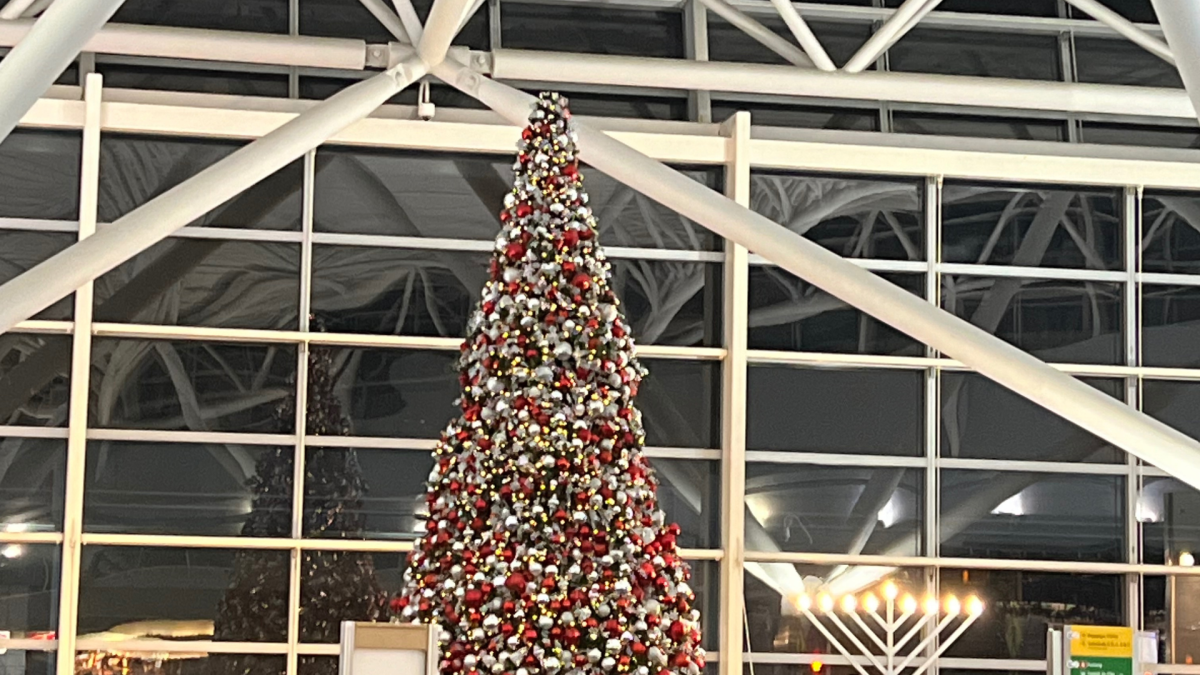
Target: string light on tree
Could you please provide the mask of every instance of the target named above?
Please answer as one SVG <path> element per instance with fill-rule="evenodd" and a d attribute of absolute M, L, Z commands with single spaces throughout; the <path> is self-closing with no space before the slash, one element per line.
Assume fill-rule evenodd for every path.
<path fill-rule="evenodd" d="M 610 268 L 597 241 L 597 228 L 579 172 L 575 136 L 563 96 L 542 94 L 519 143 L 513 190 L 506 197 L 487 281 L 459 357 L 461 415 L 448 426 L 437 446 L 429 485 L 424 533 L 410 556 L 403 590 L 391 604 L 397 620 L 433 623 L 440 627 L 441 672 L 448 675 L 699 675 L 705 663 L 688 567 L 677 552 L 678 525 L 667 524 L 656 502 L 657 482 L 643 454 L 644 436 L 640 412 L 632 405 L 644 372 L 634 356 L 634 342 L 609 282 Z"/>

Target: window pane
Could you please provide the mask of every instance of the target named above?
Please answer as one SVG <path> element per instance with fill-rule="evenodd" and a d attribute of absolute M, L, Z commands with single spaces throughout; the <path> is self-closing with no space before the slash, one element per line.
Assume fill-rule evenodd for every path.
<path fill-rule="evenodd" d="M 507 48 L 674 58 L 684 57 L 683 21 L 679 11 L 652 11 L 601 6 L 570 7 L 535 4 L 510 3 L 502 9 L 502 43 Z"/>
<path fill-rule="evenodd" d="M 425 506 L 426 482 L 434 466 L 432 452 L 416 450 L 329 448 L 310 448 L 306 450 L 306 481 L 304 523 L 305 536 L 322 538 L 415 540 L 424 530 L 424 522 L 416 516 L 427 513 Z"/>
<path fill-rule="evenodd" d="M 851 467 L 751 462 L 746 469 L 746 517 L 747 546 L 750 550 L 898 556 L 919 554 L 923 547 L 920 540 L 924 508 L 924 470 L 886 467 Z"/>
<path fill-rule="evenodd" d="M 106 134 L 101 144 L 99 195 L 99 218 L 101 222 L 111 222 L 178 185 L 237 150 L 242 145 L 226 141 L 161 138 Z M 297 160 L 190 224 L 211 227 L 230 227 L 278 230 L 299 230 L 301 208 L 302 161 Z"/>
<path fill-rule="evenodd" d="M 1174 286 L 1143 284 L 1142 289 L 1142 365 L 1172 367 L 1195 367 L 1200 365 L 1200 358 L 1193 348 L 1196 332 L 1200 326 L 1200 286 Z"/>
<path fill-rule="evenodd" d="M 893 130 L 898 133 L 1029 140 L 1050 141 L 1063 141 L 1066 137 L 1066 127 L 1061 121 L 1032 119 L 1004 118 L 905 112 L 898 111 L 893 114 Z"/>
<path fill-rule="evenodd" d="M 54 544 L 10 544 L 0 543 L 0 576 L 4 581 L 0 586 L 0 631 L 7 631 L 12 638 L 21 639 L 38 632 L 57 631 L 58 619 L 60 565 L 61 555 L 59 546 Z M 12 662 L 0 655 L 0 662 L 7 669 Z"/>
<path fill-rule="evenodd" d="M 395 438 L 438 438 L 450 420 L 461 412 L 452 404 L 459 394 L 456 364 L 458 353 L 426 350 L 380 349 L 343 349 L 331 348 L 333 361 L 338 369 L 338 390 L 344 398 L 342 409 L 351 421 L 351 434 L 362 436 L 383 436 Z"/>
<path fill-rule="evenodd" d="M 104 76 L 105 85 L 114 88 L 160 90 L 245 96 L 288 97 L 288 79 L 286 74 L 277 74 L 169 68 L 140 65 L 114 64 L 102 62 L 97 65 L 97 71 Z"/>
<path fill-rule="evenodd" d="M 0 230 L 0 286 L 67 248 L 77 241 L 77 234 L 37 231 Z M 69 320 L 73 317 L 74 297 L 73 292 L 32 317 L 37 320 Z M 0 194 L 0 206 L 4 197 Z M 4 161 L 0 158 L 0 167 Z"/>
<path fill-rule="evenodd" d="M 168 238 L 96 280 L 95 321 L 101 321 L 230 328 L 297 329 L 300 280 L 300 245 L 233 240 Z"/>
<path fill-rule="evenodd" d="M 1200 419 L 1194 414 L 1200 404 L 1200 382 L 1162 381 L 1148 379 L 1143 381 L 1142 392 L 1142 412 L 1169 425 L 1194 438 L 1200 438 Z"/>
<path fill-rule="evenodd" d="M 1200 605 L 1197 601 L 1200 596 L 1200 576 L 1143 576 L 1142 583 L 1144 591 L 1143 608 L 1144 629 L 1158 631 L 1159 657 L 1158 663 L 1173 664 L 1193 664 L 1200 654 Z"/>
<path fill-rule="evenodd" d="M 790 63 L 737 28 L 710 12 L 708 18 L 709 60 L 786 65 Z M 855 22 L 827 22 L 808 20 L 809 26 L 833 61 L 837 64 L 845 64 L 871 34 L 870 24 Z M 794 42 L 794 38 L 782 20 L 772 14 L 756 14 L 754 18 L 789 42 Z"/>
<path fill-rule="evenodd" d="M 375 554 L 364 552 L 326 551 L 304 551 L 302 555 L 300 588 L 301 602 L 299 637 L 301 642 L 314 643 L 335 643 L 339 641 L 342 621 L 375 621 L 386 620 L 388 595 L 380 583 L 375 567 Z"/>
<path fill-rule="evenodd" d="M 648 376 L 643 380 L 634 403 L 642 412 L 647 446 L 656 447 L 712 448 L 720 447 L 720 363 L 692 360 L 654 359 L 642 358 L 641 362 L 649 371 Z"/>
<path fill-rule="evenodd" d="M 946 262 L 1101 269 L 1119 269 L 1123 267 L 1121 252 L 1120 195 L 1116 192 L 1085 192 L 1073 189 L 979 186 L 946 182 L 943 199 L 943 257 Z"/>
<path fill-rule="evenodd" d="M 803 452 L 893 455 L 921 455 L 923 408 L 923 374 L 915 371 L 841 370 L 752 365 L 749 369 L 747 404 L 747 445 L 750 450 L 782 450 Z M 861 423 L 867 413 L 871 416 L 871 424 Z"/>
<path fill-rule="evenodd" d="M 942 456 L 987 459 L 1075 462 L 1123 462 L 1124 454 L 1101 439 L 1074 425 L 1055 414 L 985 377 L 967 373 L 944 372 L 941 376 L 942 430 L 940 441 Z M 1084 382 L 1119 400 L 1123 399 L 1124 381 L 1091 379 Z"/>
<path fill-rule="evenodd" d="M 284 674 L 286 670 L 286 659 L 285 655 L 241 654 L 229 654 L 217 653 L 201 656 L 186 656 L 173 661 L 161 653 L 149 652 L 115 651 L 102 652 L 81 652 L 76 665 L 75 675 L 93 675 L 115 665 L 119 665 L 123 672 L 134 673 L 156 672 L 211 673 L 231 672 L 235 673 Z M 106 663 L 107 658 L 114 660 Z M 307 657 L 300 657 L 302 662 Z"/>
<path fill-rule="evenodd" d="M 559 88 L 555 90 L 569 97 L 570 110 L 574 115 L 594 117 L 609 117 L 666 120 L 688 120 L 687 98 L 683 96 L 665 96 L 623 95 L 615 93 L 604 93 L 572 91 Z M 528 93 L 536 95 L 539 91 L 527 89 Z"/>
<path fill-rule="evenodd" d="M 81 148 L 81 133 L 16 129 L 0 145 L 0 217 L 64 220 L 77 220 L 80 186 Z"/>
<path fill-rule="evenodd" d="M 370 43 L 388 43 L 397 40 L 359 3 L 348 4 L 337 0 L 300 0 L 300 32 L 304 35 L 363 39 Z M 468 46 L 473 49 L 488 49 L 488 12 L 485 8 L 473 14 L 454 40 L 454 44 Z M 413 5 L 422 24 L 427 20 L 433 0 L 414 0 Z"/>
<path fill-rule="evenodd" d="M 203 3 L 179 3 L 162 0 L 127 0 L 112 18 L 111 22 L 140 24 L 272 33 L 286 33 L 288 29 L 288 0 L 208 0 Z"/>
<path fill-rule="evenodd" d="M 1091 363 L 1112 364 L 1123 363 L 1122 328 L 1122 286 L 1115 283 L 1079 281 L 976 277 L 945 275 L 943 279 L 943 308 L 1045 361 L 1059 363 Z"/>
<path fill-rule="evenodd" d="M 197 548 L 193 549 L 105 546 L 85 546 L 82 555 L 79 606 L 79 630 L 81 639 L 87 634 L 105 631 L 122 624 L 145 621 L 216 621 L 213 638 L 224 641 L 285 642 L 289 555 L 287 551 L 245 550 Z"/>
<path fill-rule="evenodd" d="M 69 408 L 69 380 L 72 340 L 71 336 L 55 335 L 33 335 L 17 333 L 0 334 L 0 423 L 8 425 L 66 427 Z"/>
<path fill-rule="evenodd" d="M 271 537 L 291 535 L 292 448 L 225 444 L 184 444 L 93 441 L 88 444 L 88 471 L 85 480 L 84 526 L 87 531 L 152 534 Z"/>
<path fill-rule="evenodd" d="M 754 265 L 749 268 L 749 348 L 754 349 L 868 354 L 923 355 L 925 350 L 922 344 L 783 270 L 772 266 Z M 924 296 L 925 276 L 918 274 L 880 274 L 883 278 L 918 296 Z"/>
<path fill-rule="evenodd" d="M 63 531 L 66 452 L 66 444 L 64 440 L 6 437 L 0 439 L 0 536 L 5 532 Z"/>
<path fill-rule="evenodd" d="M 1142 528 L 1142 562 L 1150 564 L 1181 564 L 1181 557 L 1185 554 L 1191 554 L 1194 558 L 1200 551 L 1200 492 L 1175 478 L 1146 476 L 1143 480 L 1136 503 L 1136 516 Z"/>
<path fill-rule="evenodd" d="M 297 357 L 292 345 L 246 345 L 227 343 L 178 342 L 109 339 L 93 340 L 92 360 L 93 386 L 106 394 L 93 401 L 89 409 L 90 425 L 106 428 L 127 428 L 280 433 L 293 426 L 294 420 L 278 412 L 280 401 L 293 395 Z"/>
<path fill-rule="evenodd" d="M 975 594 L 987 603 L 987 609 L 969 630 L 947 650 L 945 657 L 1044 659 L 1046 652 L 1045 639 L 1048 625 L 1059 626 L 1063 624 L 1123 626 L 1123 578 L 1119 575 L 1097 575 L 977 569 L 942 569 L 940 573 L 940 591 L 961 596 Z"/>
<path fill-rule="evenodd" d="M 820 582 L 834 596 L 850 593 L 869 592 L 881 597 L 880 589 L 887 580 L 893 582 L 901 593 L 923 598 L 926 594 L 925 571 L 920 568 L 903 568 L 856 566 L 823 566 L 799 564 L 747 562 L 744 582 L 750 649 L 758 653 L 838 654 L 837 649 L 801 615 L 796 605 L 797 597 L 806 592 L 805 579 L 816 585 Z M 798 666 L 790 664 L 777 675 L 795 675 Z M 854 672 L 848 666 L 843 670 L 833 670 L 838 675 L 849 675 Z M 825 666 L 820 675 L 829 675 L 829 666 Z M 803 666 L 804 672 L 811 672 L 808 666 Z M 760 664 L 755 664 L 756 673 Z"/>
<path fill-rule="evenodd" d="M 869 108 L 856 109 L 851 107 L 843 109 L 784 104 L 776 104 L 753 101 L 713 101 L 712 106 L 712 115 L 714 120 L 724 120 L 741 110 L 750 111 L 754 126 L 766 126 L 869 131 L 877 131 L 879 124 L 879 111 Z"/>
<path fill-rule="evenodd" d="M 751 177 L 751 209 L 845 257 L 924 260 L 924 232 L 921 184 L 912 181 L 753 173 Z"/>
<path fill-rule="evenodd" d="M 678 524 L 682 530 L 677 544 L 682 548 L 720 548 L 720 464 L 716 461 L 678 459 L 657 457 L 648 460 L 658 480 L 657 497 L 658 506 L 665 512 L 666 522 Z"/>
<path fill-rule="evenodd" d="M 1132 43 L 1115 36 L 1111 39 L 1078 37 L 1074 38 L 1077 76 L 1080 82 L 1155 87 L 1183 88 L 1183 83 L 1173 66 Z M 1119 10 L 1121 3 L 1110 3 L 1111 8 Z"/>
<path fill-rule="evenodd" d="M 1118 562 L 1124 560 L 1124 479 L 1118 476 L 1098 475 L 1044 474 L 964 470 L 942 470 L 941 475 L 941 554 L 948 557 L 961 557 Z"/>
<path fill-rule="evenodd" d="M 452 337 L 462 337 L 488 277 L 489 253 L 354 246 L 317 246 L 314 251 L 313 311 L 334 331 Z M 611 259 L 611 284 L 632 327 L 635 339 L 643 344 L 719 344 L 719 293 L 706 292 L 706 287 L 720 289 L 719 264 L 631 259 Z"/>
<path fill-rule="evenodd" d="M 974 13 L 1052 17 L 1059 16 L 1054 0 L 991 0 L 985 4 L 978 3 L 973 0 L 946 0 L 938 5 L 938 10 L 942 11 L 960 13 Z M 884 0 L 883 7 L 899 7 L 902 0 Z"/>
<path fill-rule="evenodd" d="M 1145 194 L 1142 204 L 1142 272 L 1193 273 L 1200 271 L 1200 214 L 1200 197 L 1183 193 Z"/>
<path fill-rule="evenodd" d="M 57 651 L 40 651 L 17 649 L 9 649 L 5 663 L 7 668 L 11 668 L 10 672 L 14 675 L 51 675 L 55 674 Z"/>
<path fill-rule="evenodd" d="M 1111 124 L 1084 122 L 1082 129 L 1082 142 L 1089 143 L 1177 148 L 1200 148 L 1200 135 L 1194 128 L 1182 127 Z"/>
<path fill-rule="evenodd" d="M 1057 39 L 1053 36 L 1039 35 L 1025 35 L 992 31 L 958 31 L 918 27 L 888 50 L 889 67 L 892 71 L 973 76 L 985 76 L 1020 79 L 1059 80 Z"/>

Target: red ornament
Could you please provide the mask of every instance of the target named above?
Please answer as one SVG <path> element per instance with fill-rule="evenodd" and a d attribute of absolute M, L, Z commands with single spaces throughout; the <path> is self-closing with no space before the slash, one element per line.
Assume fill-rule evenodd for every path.
<path fill-rule="evenodd" d="M 519 259 L 525 256 L 525 248 L 523 244 L 516 242 L 512 242 L 506 248 L 505 255 L 511 259 Z"/>
<path fill-rule="evenodd" d="M 468 589 L 464 595 L 464 604 L 469 607 L 476 608 L 482 604 L 483 600 L 483 593 L 478 589 Z"/>
<path fill-rule="evenodd" d="M 520 595 L 524 593 L 527 583 L 523 575 L 519 573 L 514 573 L 509 576 L 505 582 L 505 586 L 513 595 Z"/>
<path fill-rule="evenodd" d="M 533 209 L 531 205 L 527 203 L 522 203 L 517 206 L 516 211 L 516 217 L 523 218 L 528 216 L 533 213 Z"/>

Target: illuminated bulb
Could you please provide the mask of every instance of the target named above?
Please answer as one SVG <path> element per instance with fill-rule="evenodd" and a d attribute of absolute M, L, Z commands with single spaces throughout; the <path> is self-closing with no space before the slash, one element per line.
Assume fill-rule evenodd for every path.
<path fill-rule="evenodd" d="M 1195 559 L 1194 555 L 1189 552 L 1184 552 L 1180 554 L 1178 562 L 1180 566 L 1190 567 L 1195 565 Z"/>
<path fill-rule="evenodd" d="M 844 613 L 852 613 L 856 610 L 857 602 L 856 598 L 852 595 L 848 594 L 841 599 L 841 607 Z"/>
<path fill-rule="evenodd" d="M 984 609 L 984 603 L 976 596 L 972 595 L 967 598 L 966 604 L 967 612 L 972 616 L 978 616 L 982 614 Z"/>
<path fill-rule="evenodd" d="M 916 599 L 911 595 L 906 594 L 901 601 L 901 608 L 903 612 L 911 614 L 916 611 L 917 605 Z"/>
<path fill-rule="evenodd" d="M 960 601 L 956 596 L 951 595 L 945 600 L 946 613 L 951 616 L 959 614 L 962 608 Z"/>
<path fill-rule="evenodd" d="M 818 605 L 821 611 L 827 613 L 833 610 L 834 606 L 834 600 L 832 596 L 827 593 L 822 593 L 818 598 Z"/>
<path fill-rule="evenodd" d="M 895 600 L 898 594 L 898 587 L 891 581 L 887 581 L 883 587 L 883 594 L 887 600 Z"/>
<path fill-rule="evenodd" d="M 801 594 L 796 599 L 796 606 L 802 611 L 808 611 L 812 605 L 812 598 L 806 594 Z"/>
<path fill-rule="evenodd" d="M 15 544 L 11 544 L 0 549 L 0 557 L 11 559 L 16 558 L 22 555 L 24 551 L 23 545 Z"/>
<path fill-rule="evenodd" d="M 923 604 L 923 610 L 925 614 L 932 615 L 937 615 L 939 608 L 939 604 L 936 598 L 932 597 L 927 597 Z"/>
<path fill-rule="evenodd" d="M 866 611 L 872 613 L 876 612 L 879 607 L 879 600 L 874 594 L 866 594 L 863 599 L 862 603 Z"/>

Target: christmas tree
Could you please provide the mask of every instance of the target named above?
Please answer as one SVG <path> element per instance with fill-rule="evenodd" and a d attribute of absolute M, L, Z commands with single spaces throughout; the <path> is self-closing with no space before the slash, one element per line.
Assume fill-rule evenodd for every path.
<path fill-rule="evenodd" d="M 657 482 L 643 454 L 644 435 L 640 413 L 632 404 L 644 371 L 634 357 L 634 345 L 609 283 L 609 266 L 597 242 L 597 229 L 579 173 L 575 137 L 564 97 L 543 93 L 521 138 L 513 191 L 506 197 L 490 272 L 460 356 L 461 416 L 451 423 L 438 444 L 429 484 L 425 533 L 410 556 L 403 591 L 391 604 L 399 620 L 438 624 L 442 673 L 529 675 L 627 673 L 642 675 L 698 675 L 705 661 L 688 570 L 676 549 L 677 525 L 666 525 L 656 502 Z"/>
<path fill-rule="evenodd" d="M 299 635 L 302 642 L 338 642 L 342 620 L 371 621 L 384 617 L 387 597 L 376 577 L 371 554 L 330 551 L 306 551 L 301 554 L 301 610 Z M 288 581 L 291 572 L 286 552 L 242 550 L 236 554 L 231 585 L 220 604 L 214 627 L 214 640 L 229 641 L 282 642 L 287 640 Z M 362 498 L 367 489 L 354 449 L 307 448 L 305 458 L 303 534 L 308 537 L 359 539 L 363 531 Z M 263 454 L 249 483 L 255 498 L 241 534 L 248 537 L 287 537 L 291 535 L 292 486 L 294 467 L 294 448 L 275 448 Z M 335 378 L 332 355 L 328 347 L 312 347 L 309 364 L 306 433 L 310 435 L 347 435 L 350 427 L 334 395 Z M 234 675 L 280 675 L 280 660 L 250 656 L 213 656 L 214 671 Z M 335 675 L 337 662 L 303 657 L 306 675 Z M 294 428 L 294 402 L 288 401 L 278 411 L 287 428 Z"/>

